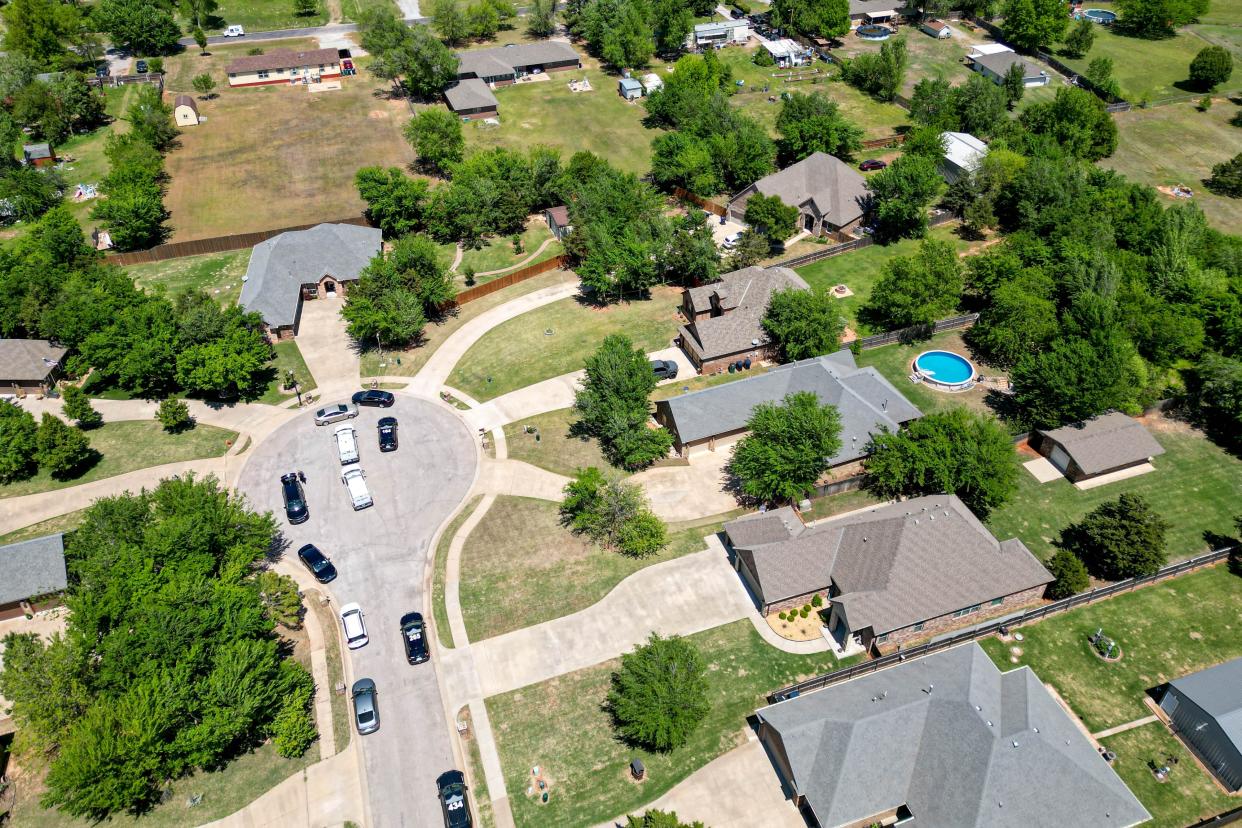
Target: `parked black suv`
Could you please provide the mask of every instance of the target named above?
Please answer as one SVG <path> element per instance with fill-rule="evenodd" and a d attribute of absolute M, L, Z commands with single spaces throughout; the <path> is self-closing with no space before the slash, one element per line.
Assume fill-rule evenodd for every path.
<path fill-rule="evenodd" d="M 398 422 L 396 418 L 390 417 L 383 417 L 378 422 L 378 431 L 379 447 L 382 452 L 388 452 L 397 450 L 398 446 Z"/>
<path fill-rule="evenodd" d="M 291 524 L 299 524 L 309 520 L 309 510 L 305 498 L 304 492 L 297 473 L 291 472 L 281 476 L 280 481 L 282 485 L 282 494 L 287 518 Z"/>
<path fill-rule="evenodd" d="M 437 786 L 446 828 L 469 828 L 472 824 L 464 776 L 459 770 L 451 770 L 441 775 L 437 780 Z"/>
<path fill-rule="evenodd" d="M 375 389 L 370 390 L 355 392 L 351 398 L 354 405 L 360 406 L 391 407 L 395 401 L 395 397 L 391 392 Z"/>
<path fill-rule="evenodd" d="M 657 379 L 669 379 L 676 378 L 678 374 L 678 367 L 675 362 L 667 360 L 652 360 L 650 363 L 654 374 Z"/>
<path fill-rule="evenodd" d="M 401 633 L 407 659 L 410 664 L 417 664 L 427 661 L 429 657 L 429 652 L 425 635 L 425 627 L 422 615 L 417 612 L 411 612 L 401 617 L 400 622 Z"/>
<path fill-rule="evenodd" d="M 298 557 L 319 583 L 328 583 L 335 579 L 338 573 L 334 566 L 314 544 L 306 544 L 298 550 Z"/>

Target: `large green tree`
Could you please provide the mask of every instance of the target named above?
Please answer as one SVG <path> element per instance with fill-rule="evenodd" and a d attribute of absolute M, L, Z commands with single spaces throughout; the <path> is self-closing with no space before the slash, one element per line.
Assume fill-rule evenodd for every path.
<path fill-rule="evenodd" d="M 1116 25 L 1125 32 L 1136 36 L 1154 39 L 1172 36 L 1178 28 L 1195 21 L 1208 10 L 1210 0 L 1118 0 L 1117 5 L 1121 13 Z"/>
<path fill-rule="evenodd" d="M 1063 52 L 1066 56 L 1079 59 L 1086 56 L 1091 49 L 1096 35 L 1095 29 L 1097 24 L 1083 15 L 1076 23 L 1065 38 Z"/>
<path fill-rule="evenodd" d="M 925 238 L 914 255 L 894 257 L 884 265 L 881 276 L 861 313 L 870 325 L 883 329 L 897 329 L 930 324 L 947 315 L 958 306 L 963 288 L 963 267 L 951 242 Z"/>
<path fill-rule="evenodd" d="M 614 549 L 629 557 L 642 558 L 658 553 L 667 543 L 667 533 L 663 522 L 651 512 L 646 496 L 639 485 L 616 480 L 608 480 L 597 467 L 589 467 L 579 471 L 571 482 L 565 486 L 561 510 L 562 518 L 575 532 L 586 534 L 596 542 Z"/>
<path fill-rule="evenodd" d="M 416 340 L 429 317 L 439 314 L 441 308 L 455 296 L 455 288 L 452 276 L 440 261 L 436 244 L 424 235 L 408 235 L 398 240 L 388 253 L 378 254 L 363 271 L 357 283 L 347 296 L 345 306 L 341 312 L 351 336 L 368 346 L 375 343 L 382 347 L 392 347 Z"/>
<path fill-rule="evenodd" d="M 923 155 L 904 155 L 866 181 L 871 194 L 877 240 L 888 241 L 904 238 L 917 238 L 925 235 L 928 224 L 928 209 L 942 191 L 944 185 L 934 160 Z"/>
<path fill-rule="evenodd" d="M 1220 46 L 1213 45 L 1205 47 L 1199 51 L 1189 65 L 1189 81 L 1198 88 L 1210 92 L 1231 78 L 1233 66 L 1233 59 L 1229 51 Z"/>
<path fill-rule="evenodd" d="M 768 196 L 756 191 L 747 201 L 744 220 L 753 230 L 766 238 L 771 246 L 782 243 L 796 231 L 799 214 L 798 206 L 785 204 L 777 195 Z"/>
<path fill-rule="evenodd" d="M 1073 87 L 1058 88 L 1053 100 L 1040 102 L 1027 107 L 1018 120 L 1034 135 L 1046 135 L 1068 153 L 1076 157 L 1092 161 L 1111 155 L 1117 146 L 1118 134 L 1116 125 L 1101 99 L 1087 90 Z"/>
<path fill-rule="evenodd" d="M 781 137 L 777 143 L 781 164 L 787 166 L 818 152 L 825 153 L 847 161 L 851 160 L 854 153 L 861 149 L 863 130 L 843 116 L 837 103 L 821 92 L 807 94 L 793 92 L 783 101 L 775 125 Z"/>
<path fill-rule="evenodd" d="M 676 813 L 650 809 L 640 816 L 628 815 L 625 828 L 706 828 L 702 822 L 684 823 L 680 821 Z"/>
<path fill-rule="evenodd" d="M 840 433 L 841 427 L 840 414 L 834 406 L 821 404 L 815 393 L 803 391 L 787 395 L 780 403 L 762 403 L 755 407 L 747 424 L 747 435 L 736 444 L 730 467 L 745 495 L 767 502 L 790 502 L 807 495 L 841 447 Z"/>
<path fill-rule="evenodd" d="M 1025 420 L 1035 427 L 1050 428 L 1089 418 L 1111 409 L 1123 409 L 1133 405 L 1137 391 L 1133 370 L 1135 355 L 1132 345 L 1114 335 L 1089 339 L 1074 337 L 1056 339 L 1048 350 L 1023 356 L 1015 365 L 1011 375 L 1015 402 Z"/>
<path fill-rule="evenodd" d="M 71 383 L 63 386 L 61 390 L 64 414 L 68 419 L 76 421 L 81 428 L 89 428 L 99 425 L 102 421 L 102 417 L 93 407 L 89 399 L 80 386 Z"/>
<path fill-rule="evenodd" d="M 116 44 L 126 46 L 133 53 L 143 55 L 159 55 L 168 54 L 176 50 L 181 31 L 170 10 L 147 0 L 101 0 L 92 13 L 92 21 L 111 36 Z"/>
<path fill-rule="evenodd" d="M 801 360 L 834 352 L 841 347 L 840 340 L 845 327 L 845 320 L 841 314 L 837 300 L 824 290 L 812 291 L 790 288 L 772 294 L 761 324 L 783 361 Z"/>
<path fill-rule="evenodd" d="M 37 437 L 37 425 L 32 415 L 13 403 L 6 400 L 0 400 L 0 483 L 8 483 L 28 477 L 33 473 L 36 467 Z"/>
<path fill-rule="evenodd" d="M 361 198 L 366 202 L 368 218 L 383 230 L 386 237 L 399 238 L 422 228 L 424 224 L 429 187 L 425 179 L 409 177 L 398 167 L 369 166 L 361 168 L 355 173 L 355 182 Z"/>
<path fill-rule="evenodd" d="M 850 32 L 850 16 L 848 0 L 773 0 L 772 5 L 773 20 L 776 25 L 786 26 L 809 37 L 838 38 Z"/>
<path fill-rule="evenodd" d="M 1003 7 L 1004 29 L 1006 40 L 1024 51 L 1033 51 L 1043 46 L 1049 46 L 1063 39 L 1070 20 L 1066 5 L 1062 0 L 1006 0 Z"/>
<path fill-rule="evenodd" d="M 706 667 L 702 655 L 691 643 L 679 637 L 665 638 L 654 632 L 645 644 L 622 656 L 620 669 L 612 674 L 612 686 L 608 694 L 608 706 L 614 718 L 619 735 L 626 741 L 654 751 L 669 751 L 682 746 L 710 711 Z"/>
<path fill-rule="evenodd" d="M 1154 574 L 1166 561 L 1165 535 L 1169 527 L 1167 522 L 1153 511 L 1145 499 L 1138 494 L 1124 493 L 1116 500 L 1103 503 L 1080 520 L 1063 529 L 1059 544 L 1080 558 L 1092 574 L 1108 581 Z"/>
<path fill-rule="evenodd" d="M 1054 581 L 1047 587 L 1047 597 L 1054 600 L 1063 599 L 1084 591 L 1090 586 L 1090 575 L 1084 563 L 1072 552 L 1062 549 L 1052 556 L 1047 565 L 1049 571 L 1054 577 Z"/>
<path fill-rule="evenodd" d="M 579 414 L 581 427 L 599 440 L 605 455 L 616 465 L 631 469 L 641 468 L 666 455 L 672 444 L 672 435 L 664 428 L 649 428 L 649 397 L 656 384 L 656 379 L 645 354 L 623 334 L 612 334 L 605 338 L 597 350 L 586 359 L 584 380 L 575 397 L 575 408 Z"/>
<path fill-rule="evenodd" d="M 464 139 L 460 118 L 445 110 L 429 108 L 419 112 L 407 123 L 404 129 L 406 138 L 415 150 L 421 163 L 434 170 L 444 172 L 463 159 Z"/>
<path fill-rule="evenodd" d="M 56 0 L 12 0 L 3 9 L 5 49 L 28 58 L 40 67 L 55 67 L 70 60 L 68 44 L 81 27 L 79 7 L 75 4 L 60 2 Z"/>
<path fill-rule="evenodd" d="M 407 93 L 425 100 L 435 100 L 447 85 L 456 78 L 459 59 L 425 26 L 406 26 L 397 16 L 391 7 L 371 6 L 358 16 L 362 47 L 374 57 L 368 70 L 380 77 L 400 84 Z"/>

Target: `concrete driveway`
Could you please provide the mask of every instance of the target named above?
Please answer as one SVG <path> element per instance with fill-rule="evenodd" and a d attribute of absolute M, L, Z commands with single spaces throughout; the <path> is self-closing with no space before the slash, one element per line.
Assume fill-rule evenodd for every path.
<path fill-rule="evenodd" d="M 651 502 L 653 511 L 666 521 L 689 520 L 722 513 L 738 508 L 737 498 L 724 488 L 728 478 L 725 469 L 732 455 L 732 446 L 725 446 L 714 452 L 703 452 L 693 457 L 688 465 L 650 468 L 631 477 L 628 481 L 643 486 Z"/>
<path fill-rule="evenodd" d="M 339 313 L 344 301 L 340 297 L 313 300 L 303 302 L 296 340 L 300 352 L 319 388 L 319 393 L 331 394 L 344 389 L 357 390 L 360 386 L 360 360 L 354 344 L 346 332 L 346 323 Z"/>
<path fill-rule="evenodd" d="M 237 484 L 257 509 L 272 509 L 289 544 L 285 554 L 291 557 L 303 543 L 313 542 L 334 561 L 340 576 L 324 590 L 331 595 L 334 613 L 343 603 L 358 602 L 364 611 L 370 644 L 349 654 L 346 672 L 348 682 L 366 676 L 376 681 L 382 729 L 359 739 L 371 808 L 367 823 L 378 827 L 437 825 L 441 818 L 433 780 L 455 764 L 434 661 L 413 667 L 406 663 L 398 630 L 398 617 L 414 609 L 430 615 L 429 601 L 423 590 L 431 538 L 474 483 L 478 452 L 465 426 L 445 406 L 401 395 L 391 409 L 364 408 L 352 423 L 358 430 L 361 464 L 376 505 L 354 513 L 342 484 L 330 427 L 315 427 L 310 411 L 281 427 L 255 449 Z M 281 472 L 303 470 L 310 520 L 296 527 L 285 521 L 278 480 Z M 389 414 L 400 421 L 400 449 L 383 455 L 377 447 L 376 422 Z"/>

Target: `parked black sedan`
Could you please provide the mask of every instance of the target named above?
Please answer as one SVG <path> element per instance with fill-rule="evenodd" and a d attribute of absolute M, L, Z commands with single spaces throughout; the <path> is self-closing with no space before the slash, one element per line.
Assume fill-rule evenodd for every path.
<path fill-rule="evenodd" d="M 422 615 L 416 611 L 401 616 L 400 627 L 407 660 L 411 664 L 423 663 L 429 659 L 429 652 L 426 640 L 425 627 Z"/>
<path fill-rule="evenodd" d="M 353 404 L 359 406 L 385 407 L 391 407 L 395 401 L 395 397 L 391 392 L 375 389 L 360 391 L 353 394 L 352 399 Z"/>
<path fill-rule="evenodd" d="M 291 524 L 299 524 L 309 520 L 309 511 L 301 484 L 297 472 L 291 472 L 281 476 L 280 481 L 282 485 L 282 495 L 287 518 Z"/>
<path fill-rule="evenodd" d="M 378 433 L 379 447 L 381 452 L 389 452 L 397 450 L 398 446 L 398 422 L 396 418 L 390 417 L 383 417 L 378 422 Z"/>
<path fill-rule="evenodd" d="M 313 544 L 306 544 L 297 551 L 298 557 L 319 583 L 329 583 L 337 577 L 337 571 L 329 559 Z"/>
<path fill-rule="evenodd" d="M 469 828 L 472 824 L 464 776 L 461 771 L 452 770 L 444 773 L 437 780 L 437 786 L 444 817 L 446 828 Z"/>

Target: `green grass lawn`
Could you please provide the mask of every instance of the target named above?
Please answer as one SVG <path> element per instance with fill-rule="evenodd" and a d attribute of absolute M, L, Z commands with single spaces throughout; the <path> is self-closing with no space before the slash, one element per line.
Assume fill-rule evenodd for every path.
<path fill-rule="evenodd" d="M 569 298 L 548 304 L 507 321 L 492 329 L 470 348 L 451 373 L 447 383 L 482 402 L 536 382 L 583 369 L 584 361 L 605 337 L 613 333 L 624 333 L 645 352 L 669 347 L 680 323 L 677 311 L 681 291 L 657 286 L 649 299 L 624 301 L 600 307 Z"/>
<path fill-rule="evenodd" d="M 1230 536 L 1233 531 L 1233 519 L 1242 509 L 1242 463 L 1195 431 L 1149 429 L 1167 452 L 1153 459 L 1154 472 L 1085 491 L 1080 491 L 1063 479 L 1040 485 L 1025 469 L 1020 473 L 1018 492 L 1011 502 L 991 515 L 989 525 L 998 538 L 1018 537 L 1039 557 L 1046 560 L 1055 551 L 1053 544 L 1062 529 L 1100 504 L 1128 492 L 1142 495 L 1171 526 L 1167 534 L 1168 559 L 1176 561 L 1206 552 L 1210 548 L 1204 533 Z"/>
<path fill-rule="evenodd" d="M 445 602 L 445 583 L 448 552 L 453 539 L 458 533 L 461 527 L 470 517 L 478 507 L 484 495 L 477 495 L 453 519 L 441 534 L 435 553 L 433 586 L 432 591 L 433 615 L 440 645 L 446 648 L 451 648 L 455 646 Z"/>
<path fill-rule="evenodd" d="M 880 500 L 865 490 L 855 490 L 816 498 L 812 500 L 812 507 L 809 513 L 803 513 L 804 519 L 808 522 L 820 520 L 837 515 L 879 504 Z"/>
<path fill-rule="evenodd" d="M 669 545 L 658 555 L 636 560 L 598 547 L 589 541 L 575 536 L 560 524 L 557 502 L 501 495 L 470 535 L 463 548 L 459 592 L 467 633 L 474 642 L 577 612 L 597 602 L 626 577 L 643 568 L 705 549 L 703 537 L 718 531 L 723 521 L 740 515 L 742 511 L 669 525 Z"/>
<path fill-rule="evenodd" d="M 1143 701 L 1146 691 L 1170 680 L 1242 655 L 1242 638 L 1236 633 L 1242 620 L 1242 580 L 1223 564 L 1110 598 L 1022 627 L 1024 640 L 1019 643 L 987 638 L 980 643 L 1002 670 L 1029 665 L 1042 681 L 1053 686 L 1093 733 L 1141 718 L 1149 713 Z M 1087 638 L 1100 628 L 1121 647 L 1122 659 L 1108 664 L 1094 655 Z M 1014 662 L 1010 647 L 1017 645 L 1023 651 Z"/>
<path fill-rule="evenodd" d="M 522 252 L 515 254 L 510 236 L 492 238 L 482 249 L 465 251 L 457 271 L 462 272 L 468 267 L 473 267 L 478 277 L 476 282 L 480 284 L 490 281 L 489 277 L 482 275 L 491 271 L 511 269 L 532 256 L 542 243 L 553 239 L 552 234 L 541 214 L 529 220 L 525 229 L 521 235 Z M 554 242 L 537 258 L 530 263 L 544 260 L 560 253 L 561 249 L 559 242 Z"/>
<path fill-rule="evenodd" d="M 1242 200 L 1211 194 L 1201 182 L 1211 174 L 1212 166 L 1227 160 L 1242 152 L 1242 130 L 1228 123 L 1242 108 L 1223 97 L 1217 97 L 1213 106 L 1206 112 L 1198 112 L 1192 103 L 1174 104 L 1116 114 L 1115 118 L 1119 129 L 1119 146 L 1112 156 L 1099 162 L 1101 166 L 1116 170 L 1132 180 L 1157 187 L 1188 186 L 1194 190 L 1194 201 L 1203 211 L 1212 225 L 1225 232 L 1236 232 L 1242 225 Z M 1176 202 L 1171 196 L 1162 194 L 1161 198 L 1167 205 Z M 1242 54 L 1234 58 L 1236 63 L 1242 63 Z M 1242 70 L 1235 70 L 1235 79 L 1242 74 Z"/>
<path fill-rule="evenodd" d="M 302 356 L 295 340 L 282 340 L 274 344 L 275 356 L 271 365 L 272 378 L 267 389 L 258 401 L 263 403 L 276 405 L 297 395 L 293 392 L 284 388 L 285 373 L 291 369 L 297 378 L 303 394 L 313 391 L 317 385 Z"/>
<path fill-rule="evenodd" d="M 615 737 L 608 714 L 603 710 L 612 672 L 620 667 L 617 659 L 486 700 L 497 743 L 515 821 L 518 826 L 579 826 L 596 824 L 625 813 L 637 811 L 707 763 L 745 741 L 746 717 L 765 702 L 765 695 L 783 685 L 842 665 L 829 653 L 806 656 L 789 655 L 766 644 L 746 619 L 687 637 L 702 653 L 707 666 L 711 711 L 684 746 L 666 753 L 652 753 L 625 745 Z M 544 805 L 525 795 L 532 767 L 538 764 L 550 783 L 550 802 Z M 646 765 L 647 779 L 640 787 L 629 780 L 626 765 L 636 757 Z"/>
<path fill-rule="evenodd" d="M 316 14 L 303 16 L 295 14 L 291 0 L 219 0 L 218 8 L 214 14 L 213 24 L 208 30 L 209 34 L 219 33 L 228 25 L 243 25 L 247 32 L 253 34 L 261 31 L 318 26 L 324 25 L 328 19 L 326 0 L 319 0 Z"/>
<path fill-rule="evenodd" d="M 752 368 L 744 372 L 701 375 L 685 375 L 679 376 L 676 382 L 661 385 L 656 388 L 650 396 L 653 401 L 674 397 L 764 373 L 768 371 L 770 367 L 756 363 Z"/>
<path fill-rule="evenodd" d="M 128 123 L 121 118 L 141 87 L 137 83 L 118 88 L 105 89 L 105 111 L 114 120 L 90 133 L 73 136 L 55 148 L 60 159 L 72 157 L 73 161 L 66 160 L 61 172 L 66 184 L 66 206 L 87 232 L 98 224 L 90 219 L 90 213 L 99 199 L 75 202 L 71 199 L 78 183 L 98 185 L 109 170 L 109 164 L 104 154 L 104 149 L 107 138 L 114 133 L 128 132 Z"/>
<path fill-rule="evenodd" d="M 1217 23 L 1237 26 L 1242 20 L 1242 0 L 1212 0 L 1207 11 L 1200 19 L 1200 23 Z"/>
<path fill-rule="evenodd" d="M 100 455 L 98 460 L 77 477 L 65 480 L 55 479 L 43 469 L 30 479 L 0 486 L 0 498 L 21 496 L 79 485 L 141 469 L 169 463 L 222 456 L 238 433 L 202 423 L 183 433 L 169 434 L 155 420 L 147 421 L 123 421 L 108 423 L 86 432 L 92 448 Z"/>
<path fill-rule="evenodd" d="M 236 303 L 241 291 L 242 283 L 249 261 L 250 250 L 211 254 L 168 260 L 160 262 L 129 266 L 126 270 L 134 279 L 137 285 L 151 291 L 163 289 L 170 298 L 189 290 L 202 290 L 216 298 L 227 307 Z"/>
<path fill-rule="evenodd" d="M 1112 767 L 1153 816 L 1152 820 L 1144 824 L 1144 828 L 1180 828 L 1239 806 L 1238 798 L 1225 795 L 1195 761 L 1192 755 L 1178 739 L 1172 735 L 1163 723 L 1153 723 L 1103 739 L 1101 743 L 1118 755 Z M 1163 767 L 1168 756 L 1175 756 L 1178 761 L 1165 782 L 1158 781 L 1149 769 L 1147 763 L 1150 759 Z"/>
<path fill-rule="evenodd" d="M 79 526 L 84 516 L 85 509 L 81 509 L 27 526 L 0 536 L 0 546 L 40 537 L 51 534 L 70 532 Z"/>
<path fill-rule="evenodd" d="M 611 468 L 595 439 L 570 435 L 569 430 L 578 417 L 572 407 L 549 412 L 508 424 L 504 428 L 509 458 L 526 462 L 564 476 L 573 476 L 578 469 L 593 466 L 606 470 Z M 537 434 L 525 431 L 529 427 L 537 428 Z"/>
<path fill-rule="evenodd" d="M 390 9 L 399 14 L 399 10 L 391 0 L 341 0 L 343 20 L 356 22 L 364 11 L 371 8 L 379 8 Z"/>
<path fill-rule="evenodd" d="M 935 390 L 926 385 L 913 383 L 908 378 L 912 371 L 912 362 L 923 351 L 937 349 L 952 351 L 971 359 L 980 374 L 989 376 L 1004 373 L 981 362 L 973 356 L 963 341 L 961 331 L 951 331 L 934 335 L 929 339 L 911 344 L 892 344 L 864 351 L 855 358 L 859 366 L 873 366 L 884 376 L 908 399 L 925 414 L 965 406 L 975 411 L 994 413 L 989 403 L 988 391 L 979 385 L 967 391 L 951 393 Z"/>
<path fill-rule="evenodd" d="M 971 44 L 962 31 L 955 28 L 955 37 L 939 40 L 920 31 L 916 25 L 903 28 L 909 61 L 901 94 L 908 97 L 918 81 L 924 78 L 943 78 L 955 86 L 964 83 L 971 72 L 963 62 Z M 865 53 L 879 53 L 881 43 L 865 40 L 852 33 L 843 38 L 842 48 L 834 50 L 834 54 L 846 56 L 852 58 Z"/>
<path fill-rule="evenodd" d="M 495 820 L 478 743 L 472 727 L 462 738 L 469 769 L 468 777 L 471 789 L 471 796 L 478 814 L 481 828 L 494 828 Z M 457 720 L 472 724 L 469 706 L 462 708 Z"/>

